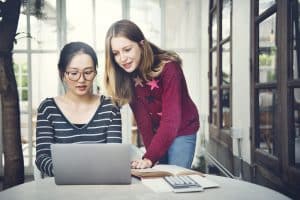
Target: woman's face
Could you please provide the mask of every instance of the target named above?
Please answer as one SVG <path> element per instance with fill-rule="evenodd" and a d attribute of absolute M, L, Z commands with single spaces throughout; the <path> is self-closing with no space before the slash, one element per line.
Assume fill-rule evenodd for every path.
<path fill-rule="evenodd" d="M 70 92 L 76 95 L 82 96 L 88 94 L 90 94 L 92 90 L 93 81 L 96 75 L 96 72 L 94 64 L 92 59 L 90 55 L 82 53 L 79 53 L 74 56 L 66 68 L 66 72 L 64 74 L 64 80 L 67 86 L 68 90 L 68 92 Z"/>
<path fill-rule="evenodd" d="M 127 72 L 130 73 L 134 71 L 139 65 L 141 60 L 141 48 L 138 43 L 130 40 L 124 37 L 113 37 L 111 40 L 111 49 L 114 56 L 114 58 L 117 64 Z"/>

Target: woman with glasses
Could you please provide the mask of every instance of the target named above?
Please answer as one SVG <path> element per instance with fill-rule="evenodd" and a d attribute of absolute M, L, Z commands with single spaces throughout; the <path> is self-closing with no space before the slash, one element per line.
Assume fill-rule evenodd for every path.
<path fill-rule="evenodd" d="M 36 133 L 36 165 L 40 171 L 48 176 L 54 176 L 53 171 L 53 167 L 50 149 L 52 143 L 122 143 L 121 130 L 121 117 L 119 107 L 114 105 L 109 98 L 99 95 L 93 94 L 93 82 L 97 74 L 97 67 L 98 63 L 95 51 L 87 44 L 80 42 L 73 42 L 64 46 L 60 54 L 58 66 L 59 74 L 60 78 L 64 85 L 65 89 L 65 94 L 52 98 L 46 98 L 40 105 L 38 109 Z"/>
<path fill-rule="evenodd" d="M 153 166 L 157 161 L 160 163 L 177 165 L 190 168 L 194 157 L 196 138 L 196 133 L 199 127 L 199 118 L 197 109 L 189 95 L 184 75 L 181 66 L 181 60 L 175 52 L 168 51 L 161 49 L 146 39 L 137 25 L 128 20 L 120 20 L 111 25 L 106 36 L 106 46 L 105 83 L 108 91 L 114 101 L 121 105 L 129 103 L 131 107 L 137 122 L 138 129 L 142 136 L 146 149 L 143 159 L 136 160 L 132 162 L 132 168 L 147 168 Z"/>

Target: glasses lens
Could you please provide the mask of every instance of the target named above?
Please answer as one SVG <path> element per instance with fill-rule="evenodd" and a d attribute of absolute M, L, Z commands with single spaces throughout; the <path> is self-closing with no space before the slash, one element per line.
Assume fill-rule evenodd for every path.
<path fill-rule="evenodd" d="M 67 75 L 69 80 L 76 81 L 80 79 L 81 75 L 83 75 L 84 79 L 88 81 L 93 80 L 96 74 L 97 74 L 96 71 L 90 70 L 88 71 L 80 72 L 76 71 L 72 72 L 66 72 Z"/>
<path fill-rule="evenodd" d="M 95 76 L 96 72 L 95 74 L 95 71 L 90 70 L 92 71 L 87 71 L 83 72 L 84 78 L 86 80 L 92 80 Z"/>
<path fill-rule="evenodd" d="M 80 72 L 67 72 L 68 78 L 73 81 L 75 81 L 79 79 L 80 77 Z"/>

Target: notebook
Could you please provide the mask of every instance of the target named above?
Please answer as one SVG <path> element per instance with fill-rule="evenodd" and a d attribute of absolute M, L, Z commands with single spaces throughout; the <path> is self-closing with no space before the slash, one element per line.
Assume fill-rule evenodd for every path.
<path fill-rule="evenodd" d="M 53 171 L 56 185 L 82 185 L 103 184 L 107 185 L 112 184 L 131 184 L 130 157 L 130 144 L 114 144 L 111 143 L 107 144 L 51 144 L 51 150 L 53 162 Z"/>

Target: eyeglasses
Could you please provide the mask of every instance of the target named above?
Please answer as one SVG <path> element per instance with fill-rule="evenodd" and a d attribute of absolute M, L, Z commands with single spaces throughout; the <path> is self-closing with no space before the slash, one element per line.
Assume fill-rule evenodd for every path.
<path fill-rule="evenodd" d="M 66 71 L 65 73 L 67 76 L 69 80 L 74 81 L 78 81 L 80 78 L 82 74 L 83 76 L 86 81 L 90 81 L 93 80 L 97 73 L 96 71 L 92 70 L 88 70 L 86 71 L 81 72 L 77 71 Z"/>

